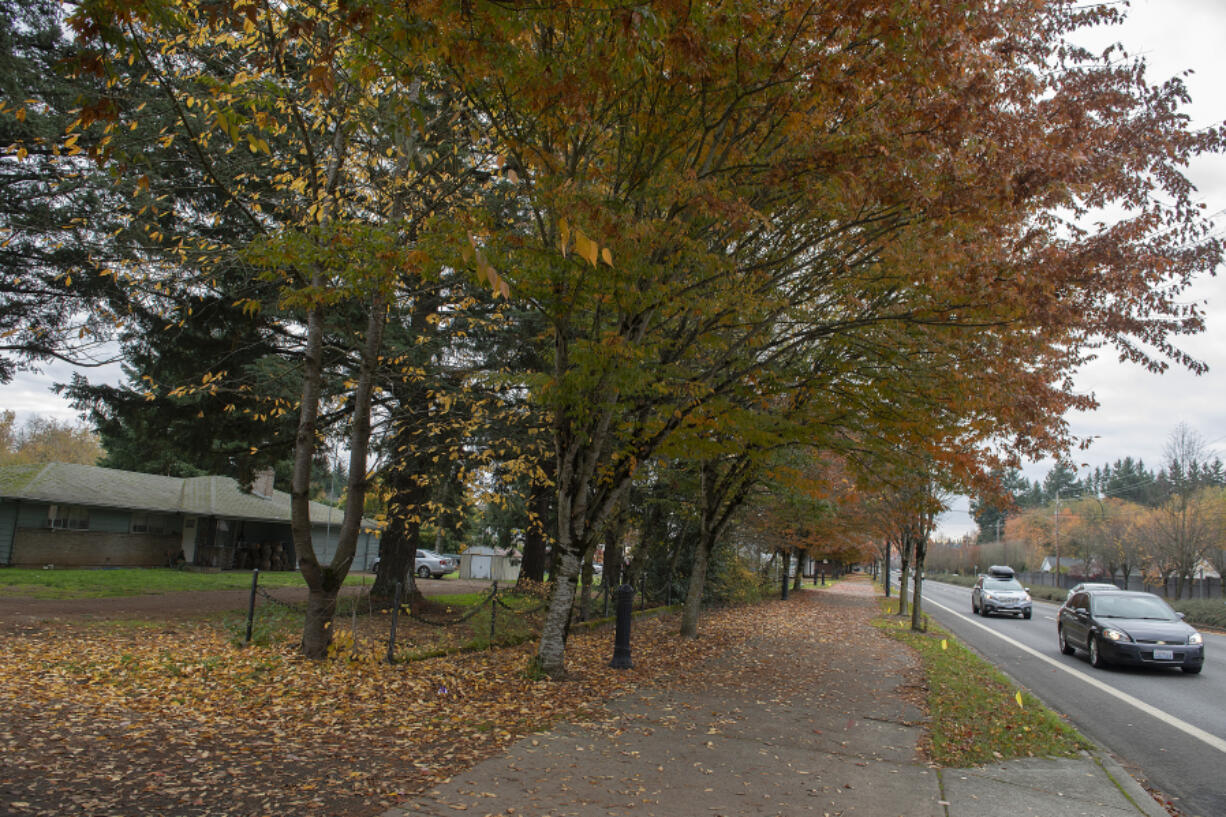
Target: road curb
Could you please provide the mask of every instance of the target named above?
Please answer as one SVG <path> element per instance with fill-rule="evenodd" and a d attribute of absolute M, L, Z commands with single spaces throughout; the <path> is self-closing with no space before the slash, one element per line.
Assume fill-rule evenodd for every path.
<path fill-rule="evenodd" d="M 1120 790 L 1137 808 L 1138 812 L 1149 817 L 1170 817 L 1169 812 L 1155 800 L 1152 794 L 1147 790 L 1122 766 L 1101 747 L 1096 746 L 1086 753 L 1103 771 Z"/>

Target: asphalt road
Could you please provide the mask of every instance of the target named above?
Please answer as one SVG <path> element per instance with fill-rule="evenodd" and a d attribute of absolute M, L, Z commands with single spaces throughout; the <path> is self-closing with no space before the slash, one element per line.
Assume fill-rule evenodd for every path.
<path fill-rule="evenodd" d="M 925 612 L 1057 711 L 1065 714 L 1078 729 L 1118 757 L 1133 773 L 1164 793 L 1189 817 L 1223 817 L 1226 813 L 1226 636 L 1205 633 L 1206 661 L 1202 674 L 1190 676 L 1180 671 L 1114 667 L 1095 671 L 1083 652 L 1064 657 L 1058 648 L 1055 621 L 1056 605 L 1036 601 L 1032 620 L 1010 617 L 984 618 L 971 614 L 970 589 L 936 582 L 925 582 Z"/>

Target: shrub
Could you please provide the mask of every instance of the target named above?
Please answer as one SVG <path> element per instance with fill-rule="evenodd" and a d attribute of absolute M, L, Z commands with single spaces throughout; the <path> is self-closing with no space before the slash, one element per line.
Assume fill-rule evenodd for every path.
<path fill-rule="evenodd" d="M 705 589 L 706 602 L 734 605 L 758 602 L 775 591 L 774 582 L 766 582 L 758 571 L 753 568 L 751 564 L 732 548 L 717 548 L 713 554 Z"/>
<path fill-rule="evenodd" d="M 1170 601 L 1171 605 L 1176 611 L 1184 613 L 1187 621 L 1192 624 L 1226 629 L 1226 602 L 1221 599 L 1212 600 L 1208 599 Z"/>

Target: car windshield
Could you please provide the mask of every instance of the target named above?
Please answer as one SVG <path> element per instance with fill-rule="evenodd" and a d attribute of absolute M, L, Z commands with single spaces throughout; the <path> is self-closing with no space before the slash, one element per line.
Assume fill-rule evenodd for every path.
<path fill-rule="evenodd" d="M 1103 618 L 1142 619 L 1172 621 L 1177 619 L 1169 607 L 1158 598 L 1141 596 L 1125 596 L 1105 595 L 1094 597 L 1092 601 L 1094 615 Z"/>
<path fill-rule="evenodd" d="M 999 579 L 985 578 L 983 586 L 985 590 L 1015 590 L 1020 591 L 1024 589 L 1020 583 L 1014 579 Z"/>

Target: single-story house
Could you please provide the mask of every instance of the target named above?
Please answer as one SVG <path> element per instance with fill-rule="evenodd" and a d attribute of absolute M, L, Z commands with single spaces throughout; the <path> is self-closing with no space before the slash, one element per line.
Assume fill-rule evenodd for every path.
<path fill-rule="evenodd" d="M 497 581 L 513 582 L 518 580 L 522 558 L 515 551 L 507 552 L 491 547 L 478 545 L 467 548 L 460 557 L 460 579 L 485 579 Z"/>
<path fill-rule="evenodd" d="M 42 567 L 170 566 L 180 564 L 227 569 L 296 570 L 297 562 L 290 526 L 290 494 L 273 489 L 271 470 L 259 476 L 251 492 L 243 491 L 235 479 L 221 476 L 178 478 L 66 463 L 47 463 L 0 467 L 0 565 Z M 312 543 L 318 557 L 326 564 L 335 552 L 343 511 L 321 503 L 311 502 Z M 352 569 L 361 571 L 377 560 L 379 531 L 373 521 L 364 519 Z"/>

